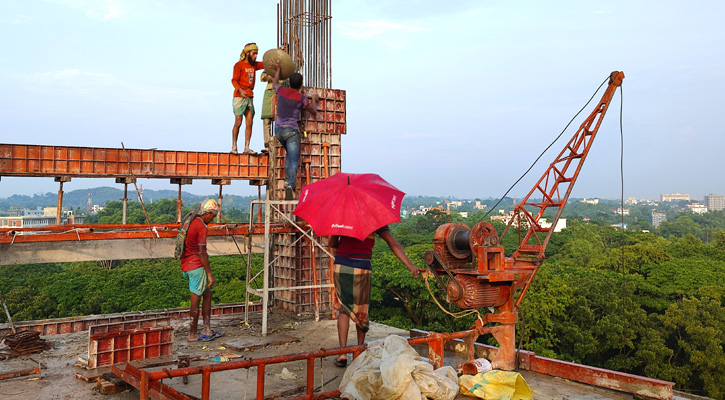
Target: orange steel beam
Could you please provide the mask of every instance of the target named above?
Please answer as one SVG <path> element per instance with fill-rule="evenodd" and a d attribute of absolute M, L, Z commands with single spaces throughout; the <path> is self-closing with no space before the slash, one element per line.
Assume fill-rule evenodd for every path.
<path fill-rule="evenodd" d="M 122 239 L 164 238 L 173 238 L 177 236 L 179 224 L 158 224 L 152 226 L 151 231 L 147 225 L 65 225 L 47 226 L 43 228 L 0 228 L 0 243 L 19 243 L 44 242 Z M 251 231 L 247 224 L 209 224 L 208 236 L 222 236 L 256 234 L 264 234 L 264 224 L 253 224 Z M 295 228 L 285 224 L 279 223 L 270 225 L 270 233 L 290 233 L 297 232 Z"/>
<path fill-rule="evenodd" d="M 139 178 L 178 178 L 247 180 L 252 179 L 267 179 L 269 175 L 268 156 L 264 154 L 250 155 L 225 153 L 139 149 L 103 148 L 11 144 L 10 144 L 0 143 L 0 176 L 51 177 L 65 176 L 70 177 L 87 177 L 114 178 L 132 176 Z"/>

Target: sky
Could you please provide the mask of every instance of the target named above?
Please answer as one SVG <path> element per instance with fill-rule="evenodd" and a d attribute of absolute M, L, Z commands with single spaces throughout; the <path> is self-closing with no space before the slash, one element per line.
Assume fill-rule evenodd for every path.
<path fill-rule="evenodd" d="M 657 200 L 661 193 L 689 193 L 695 201 L 710 193 L 725 194 L 725 178 L 721 170 L 725 134 L 719 111 L 725 80 L 724 24 L 725 2 L 714 0 L 690 2 L 663 0 L 619 1 L 496 1 L 332 0 L 332 87 L 347 91 L 347 134 L 342 137 L 342 171 L 355 173 L 376 172 L 409 195 L 500 198 L 562 130 L 614 69 L 624 71 L 626 76 L 607 113 L 571 196 L 617 199 L 622 196 Z M 232 69 L 245 42 L 257 42 L 261 53 L 276 46 L 276 1 L 93 0 L 3 0 L 0 4 L 0 143 L 102 147 L 155 148 L 166 150 L 230 151 L 232 123 Z M 593 108 L 591 103 L 508 196 L 525 196 Z M 58 185 L 50 178 L 0 178 L 0 198 L 58 191 Z M 76 179 L 63 185 L 65 191 L 115 184 L 106 179 Z M 226 194 L 254 195 L 257 189 L 240 180 L 224 188 Z M 183 189 L 198 194 L 214 194 L 219 189 L 201 180 Z M 139 179 L 146 189 L 176 189 L 166 180 Z M 256 118 L 251 148 L 262 148 L 262 122 Z M 264 86 L 257 82 L 255 102 L 259 117 Z"/>

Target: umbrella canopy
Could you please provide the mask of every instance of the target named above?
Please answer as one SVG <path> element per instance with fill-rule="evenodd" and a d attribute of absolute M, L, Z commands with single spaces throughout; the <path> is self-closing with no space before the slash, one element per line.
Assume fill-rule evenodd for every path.
<path fill-rule="evenodd" d="M 331 177 L 321 180 L 302 188 L 299 202 L 293 213 L 308 222 L 318 236 L 335 235 L 340 235 L 352 237 L 362 240 L 377 229 L 388 224 L 400 221 L 400 207 L 404 193 L 396 188 L 376 174 L 359 174 L 337 173 Z"/>

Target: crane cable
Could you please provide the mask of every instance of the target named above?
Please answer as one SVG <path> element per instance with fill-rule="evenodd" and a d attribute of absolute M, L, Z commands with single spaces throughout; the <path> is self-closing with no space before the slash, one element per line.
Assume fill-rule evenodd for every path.
<path fill-rule="evenodd" d="M 621 222 L 620 226 L 621 234 L 621 242 L 620 246 L 621 250 L 621 263 L 622 285 L 621 299 L 624 300 L 626 296 L 626 283 L 625 252 L 624 245 L 625 247 L 624 216 L 624 170 L 623 165 L 624 153 L 623 149 L 624 145 L 623 140 L 623 123 L 622 119 L 623 111 L 623 90 L 620 85 L 620 116 L 619 120 L 620 124 L 620 175 L 621 191 L 620 196 Z M 624 301 L 622 301 L 622 313 L 623 321 L 626 321 L 625 316 L 625 312 L 626 310 Z"/>
<path fill-rule="evenodd" d="M 513 188 L 526 176 L 541 158 L 560 138 L 582 111 L 586 109 L 589 104 L 594 98 L 600 89 L 609 81 L 610 77 L 608 76 L 595 91 L 586 103 L 572 118 L 556 138 L 547 146 L 530 166 L 509 188 L 489 210 L 481 219 L 479 222 L 484 220 L 500 203 Z"/>

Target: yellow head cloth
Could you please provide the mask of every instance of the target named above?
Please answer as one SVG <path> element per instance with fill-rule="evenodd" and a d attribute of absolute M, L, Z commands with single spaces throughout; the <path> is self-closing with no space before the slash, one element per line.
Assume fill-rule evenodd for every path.
<path fill-rule="evenodd" d="M 210 198 L 206 198 L 200 205 L 200 214 L 203 214 L 207 212 L 212 212 L 216 214 L 218 212 L 219 208 L 218 204 L 214 199 Z"/>
<path fill-rule="evenodd" d="M 250 43 L 246 45 L 245 46 L 240 55 L 240 61 L 244 61 L 248 52 L 253 50 L 257 50 L 258 52 L 258 46 L 254 43 Z"/>

